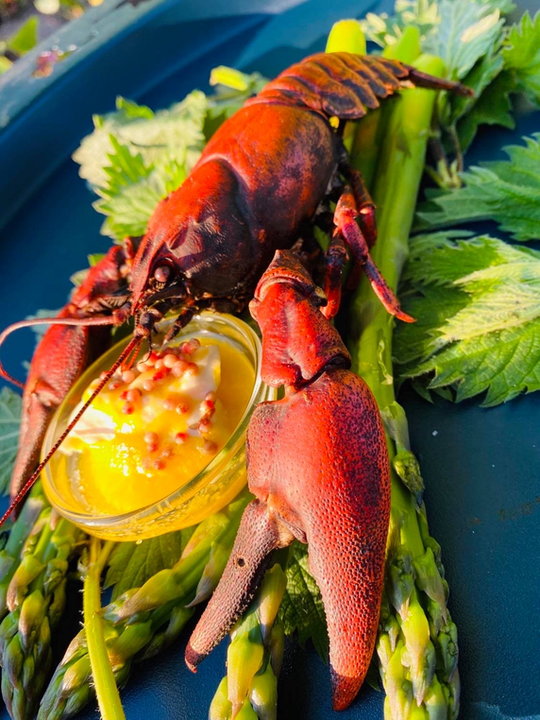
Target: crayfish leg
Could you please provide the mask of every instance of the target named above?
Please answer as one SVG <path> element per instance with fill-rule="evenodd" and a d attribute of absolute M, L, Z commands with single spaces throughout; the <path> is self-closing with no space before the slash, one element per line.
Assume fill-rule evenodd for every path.
<path fill-rule="evenodd" d="M 411 66 L 405 65 L 409 72 L 408 78 L 415 87 L 437 90 L 444 90 L 451 91 L 463 96 L 470 97 L 474 96 L 474 91 L 470 88 L 459 83 L 430 75 L 422 72 Z"/>
<path fill-rule="evenodd" d="M 52 416 L 75 381 L 90 363 L 108 347 L 110 340 L 111 326 L 116 323 L 112 317 L 107 325 L 90 326 L 80 325 L 52 324 L 41 340 L 33 356 L 24 389 L 18 452 L 11 478 L 10 491 L 12 499 L 16 496 L 38 464 L 43 439 Z M 112 315 L 115 308 L 123 303 L 127 291 L 126 266 L 126 249 L 114 245 L 99 262 L 90 269 L 84 281 L 75 291 L 71 299 L 56 317 L 63 321 L 71 319 L 81 322 L 86 318 Z"/>
<path fill-rule="evenodd" d="M 342 237 L 356 267 L 360 267 L 366 275 L 375 293 L 387 311 L 392 315 L 405 322 L 415 322 L 414 318 L 403 311 L 397 298 L 380 273 L 370 254 L 368 243 L 365 236 L 357 222 L 361 213 L 354 195 L 350 188 L 346 187 L 338 201 L 334 216 L 334 222 L 336 226 L 335 234 Z"/>

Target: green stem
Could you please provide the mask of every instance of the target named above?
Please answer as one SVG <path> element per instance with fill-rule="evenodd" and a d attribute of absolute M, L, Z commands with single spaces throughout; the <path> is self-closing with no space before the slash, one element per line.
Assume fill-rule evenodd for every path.
<path fill-rule="evenodd" d="M 381 149 L 385 143 L 386 133 L 386 120 L 390 109 L 387 105 L 370 112 L 363 118 L 356 123 L 357 127 L 352 140 L 350 152 L 351 164 L 355 167 L 361 169 L 363 178 L 367 187 L 371 189 L 375 175 Z M 413 63 L 420 54 L 421 50 L 420 35 L 418 28 L 414 26 L 408 26 L 405 30 L 397 43 L 384 49 L 383 56 L 393 59 L 398 59 L 404 62 Z"/>
<path fill-rule="evenodd" d="M 113 546 L 112 542 L 105 543 L 101 551 L 101 542 L 93 536 L 90 540 L 88 565 L 84 582 L 83 597 L 83 604 L 84 624 L 88 651 L 99 709 L 103 720 L 125 720 L 125 717 L 108 655 L 101 612 L 101 600 L 100 579 L 102 571 Z"/>
<path fill-rule="evenodd" d="M 378 209 L 378 240 L 372 251 L 372 257 L 390 287 L 396 290 L 400 274 L 408 253 L 408 238 L 414 214 L 418 190 L 424 165 L 425 153 L 435 95 L 433 91 L 417 88 L 404 91 L 394 107 L 386 129 L 386 140 L 378 165 L 378 171 L 373 193 L 375 203 Z M 362 281 L 352 302 L 350 322 L 351 335 L 358 340 L 352 345 L 353 369 L 364 377 L 372 390 L 382 410 L 391 406 L 395 399 L 392 378 L 392 352 L 391 341 L 393 320 L 375 296 L 368 282 Z M 421 56 L 415 64 L 425 72 L 442 73 L 442 60 L 429 56 Z"/>
<path fill-rule="evenodd" d="M 436 96 L 434 91 L 415 88 L 403 92 L 388 120 L 386 142 L 378 162 L 378 171 L 373 193 L 375 203 L 378 209 L 378 240 L 372 251 L 372 257 L 390 287 L 396 290 L 403 265 L 408 253 L 408 238 L 414 215 L 419 187 L 423 171 L 431 118 Z M 353 369 L 365 379 L 375 396 L 383 416 L 396 415 L 393 409 L 396 402 L 392 372 L 392 334 L 394 321 L 375 296 L 368 282 L 363 280 L 352 302 L 350 326 L 359 339 L 352 345 Z M 408 547 L 415 554 L 423 553 L 423 545 L 414 513 L 415 500 L 394 474 L 392 485 L 392 514 Z M 443 74 L 443 63 L 439 58 L 423 55 L 418 58 L 415 65 L 421 71 L 437 75 Z M 398 419 L 398 426 L 391 436 L 408 437 L 405 415 Z M 390 452 L 392 461 L 396 453 L 392 445 Z"/>

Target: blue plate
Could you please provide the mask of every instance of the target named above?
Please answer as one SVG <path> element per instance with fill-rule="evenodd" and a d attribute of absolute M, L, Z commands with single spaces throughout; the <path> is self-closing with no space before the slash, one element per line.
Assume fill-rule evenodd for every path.
<path fill-rule="evenodd" d="M 390 8 L 390 3 L 342 0 L 339 4 L 321 0 L 187 0 L 179 4 L 176 0 L 114 0 L 90 11 L 20 62 L 0 83 L 0 187 L 1 209 L 2 327 L 39 309 L 61 307 L 70 288 L 69 275 L 86 264 L 87 253 L 104 251 L 108 242 L 98 234 L 102 218 L 90 208 L 93 199 L 69 157 L 83 136 L 92 130 L 91 114 L 112 111 L 117 94 L 157 108 L 172 104 L 194 87 L 206 88 L 210 68 L 221 63 L 272 76 L 295 60 L 323 48 L 327 31 L 336 19 Z M 441 543 L 451 592 L 450 605 L 460 636 L 463 720 L 495 720 L 540 717 L 540 690 L 538 666 L 538 567 L 540 493 L 538 488 L 540 407 L 538 396 L 522 397 L 501 408 L 481 409 L 469 402 L 456 406 L 441 402 L 431 406 L 407 391 L 402 397 L 410 421 L 413 446 L 421 461 L 426 483 L 426 500 L 432 533 Z M 184 668 L 182 643 L 152 661 L 135 668 L 123 698 L 128 720 L 147 718 L 203 720 L 224 666 L 223 644 L 193 675 Z M 328 672 L 312 651 L 289 647 L 280 683 L 280 720 L 328 720 L 337 716 L 331 711 Z M 470 154 L 473 161 L 500 155 L 500 147 L 540 128 L 540 113 L 522 115 L 514 132 L 498 130 L 485 133 Z M 343 720 L 381 720 L 383 695 L 365 687 L 353 707 L 341 714 Z M 17 333 L 2 350 L 2 358 L 13 374 L 22 376 L 22 361 L 31 355 L 33 344 L 31 333 Z M 37 52 L 54 46 L 75 51 L 57 66 L 49 78 L 32 78 Z M 97 717 L 95 708 L 79 716 L 80 720 Z"/>

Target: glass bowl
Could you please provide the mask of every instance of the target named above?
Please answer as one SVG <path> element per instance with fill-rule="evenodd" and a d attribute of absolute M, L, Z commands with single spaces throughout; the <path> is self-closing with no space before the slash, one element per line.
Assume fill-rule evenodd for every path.
<path fill-rule="evenodd" d="M 105 539 L 120 541 L 141 540 L 193 525 L 222 508 L 236 496 L 246 482 L 245 457 L 245 433 L 253 410 L 258 403 L 275 398 L 275 391 L 260 381 L 260 360 L 261 346 L 258 336 L 248 324 L 230 315 L 204 312 L 192 319 L 175 340 L 183 341 L 195 336 L 212 338 L 229 344 L 247 359 L 254 371 L 254 384 L 249 401 L 238 424 L 223 447 L 202 470 L 173 492 L 153 503 L 122 514 L 100 514 L 76 499 L 67 470 L 65 453 L 57 452 L 46 467 L 42 477 L 43 487 L 49 500 L 59 513 L 89 533 Z M 44 456 L 65 428 L 85 389 L 104 370 L 110 367 L 130 338 L 125 338 L 97 360 L 76 382 L 53 417 L 44 442 L 43 451 Z"/>

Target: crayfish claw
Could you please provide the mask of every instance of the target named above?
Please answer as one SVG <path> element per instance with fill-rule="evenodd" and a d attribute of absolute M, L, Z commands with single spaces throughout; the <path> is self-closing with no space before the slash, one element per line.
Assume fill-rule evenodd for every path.
<path fill-rule="evenodd" d="M 223 638 L 251 602 L 269 562 L 272 550 L 289 545 L 294 537 L 282 524 L 274 513 L 268 509 L 265 503 L 255 500 L 245 508 L 232 551 L 220 582 L 201 617 L 191 636 L 185 652 L 185 660 L 188 668 L 195 673 L 197 666 Z"/>

